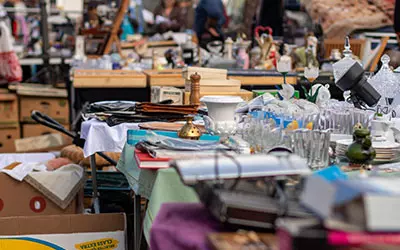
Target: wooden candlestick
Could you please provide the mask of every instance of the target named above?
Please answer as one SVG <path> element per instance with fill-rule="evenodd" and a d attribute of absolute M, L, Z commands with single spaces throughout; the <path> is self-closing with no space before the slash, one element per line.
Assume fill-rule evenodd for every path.
<path fill-rule="evenodd" d="M 191 81 L 191 87 L 190 100 L 190 104 L 199 106 L 200 104 L 200 84 L 201 76 L 196 72 L 195 74 L 191 75 L 190 79 Z"/>

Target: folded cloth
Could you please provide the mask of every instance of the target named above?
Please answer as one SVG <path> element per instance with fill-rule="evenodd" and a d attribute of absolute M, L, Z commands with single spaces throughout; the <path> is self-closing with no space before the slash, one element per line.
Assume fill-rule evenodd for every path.
<path fill-rule="evenodd" d="M 150 232 L 150 247 L 152 250 L 167 249 L 179 249 L 184 250 L 188 249 L 206 250 L 210 249 L 207 245 L 207 234 L 222 230 L 223 228 L 220 223 L 216 221 L 202 204 L 196 203 L 168 203 L 162 205 L 158 214 L 155 219 Z"/>
<path fill-rule="evenodd" d="M 83 168 L 78 165 L 70 164 L 50 172 L 33 172 L 28 174 L 24 179 L 24 180 L 53 202 L 63 209 L 67 207 L 83 187 L 85 183 L 86 179 L 85 173 Z"/>

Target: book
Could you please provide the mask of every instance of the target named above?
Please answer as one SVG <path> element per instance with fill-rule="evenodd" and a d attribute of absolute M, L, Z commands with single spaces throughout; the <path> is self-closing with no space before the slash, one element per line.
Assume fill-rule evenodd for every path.
<path fill-rule="evenodd" d="M 380 250 L 399 249 L 400 241 L 400 233 L 371 233 L 363 231 L 349 232 L 351 231 L 338 231 L 325 229 L 319 220 L 311 218 L 285 218 L 277 220 L 279 249 L 286 250 L 295 250 L 324 249 L 340 250 L 355 249 L 359 250 L 363 249 L 376 250 Z"/>
<path fill-rule="evenodd" d="M 338 179 L 333 181 L 329 181 L 319 176 L 313 176 L 307 179 L 306 187 L 301 198 L 302 203 L 317 215 L 324 219 L 336 219 L 366 231 L 375 232 L 391 232 L 400 231 L 400 214 L 392 208 L 400 207 L 400 188 L 398 184 L 400 180 L 399 178 L 386 178 L 376 177 L 353 179 Z"/>
<path fill-rule="evenodd" d="M 138 150 L 135 150 L 134 157 L 137 164 L 138 168 L 143 169 L 157 169 L 168 168 L 170 159 L 168 158 L 154 158 L 147 153 L 142 152 Z"/>

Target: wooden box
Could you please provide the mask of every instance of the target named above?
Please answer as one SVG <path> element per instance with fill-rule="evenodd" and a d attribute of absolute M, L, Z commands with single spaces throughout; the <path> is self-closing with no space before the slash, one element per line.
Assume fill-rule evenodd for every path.
<path fill-rule="evenodd" d="M 45 114 L 63 124 L 69 124 L 69 109 L 68 100 L 65 98 L 56 98 L 33 96 L 20 96 L 20 122 L 34 122 L 31 118 L 31 112 L 34 110 L 40 111 L 40 112 Z"/>
<path fill-rule="evenodd" d="M 251 91 L 245 90 L 241 89 L 243 90 L 241 90 L 237 92 L 202 92 L 200 93 L 200 97 L 207 96 L 237 96 L 241 97 L 244 101 L 251 101 L 249 100 L 253 99 L 253 94 Z M 184 95 L 184 103 L 185 105 L 190 104 L 190 92 L 185 92 Z"/>
<path fill-rule="evenodd" d="M 15 143 L 14 145 L 15 140 L 20 138 L 20 131 L 18 126 L 14 127 L 6 128 L 0 128 L 0 153 L 12 153 L 16 152 Z"/>
<path fill-rule="evenodd" d="M 262 86 L 275 85 L 280 85 L 284 82 L 283 76 L 229 76 L 229 79 L 233 79 L 241 81 L 241 82 L 243 86 L 254 85 Z M 297 82 L 297 77 L 295 76 L 287 76 L 285 81 L 289 84 L 295 85 Z"/>
<path fill-rule="evenodd" d="M 200 75 L 202 80 L 207 79 L 227 79 L 227 77 L 228 71 L 224 69 L 205 68 L 199 67 L 187 67 L 182 71 L 182 75 L 184 79 L 189 80 L 191 75 L 196 73 Z"/>
<path fill-rule="evenodd" d="M 147 82 L 150 87 L 155 86 L 159 86 L 180 87 L 184 87 L 185 85 L 185 81 L 182 77 L 182 70 L 180 69 L 169 69 L 167 70 L 160 71 L 154 70 L 145 70 L 144 73 L 147 77 Z"/>
<path fill-rule="evenodd" d="M 204 79 L 200 80 L 200 92 L 239 92 L 241 88 L 241 82 L 237 80 L 216 79 Z M 189 80 L 185 80 L 185 91 L 190 92 L 191 90 L 191 81 Z"/>
<path fill-rule="evenodd" d="M 75 88 L 145 88 L 147 84 L 146 83 L 146 76 L 142 73 L 136 71 L 130 70 L 76 70 L 74 73 L 74 82 L 73 84 Z"/>
<path fill-rule="evenodd" d="M 72 144 L 72 138 L 58 131 L 45 126 L 40 124 L 23 124 L 22 127 L 22 138 L 34 137 L 43 135 L 52 134 L 61 134 L 63 139 L 63 145 L 68 145 Z M 63 125 L 68 131 L 69 129 L 69 125 L 65 124 Z"/>
<path fill-rule="evenodd" d="M 18 121 L 18 103 L 17 96 L 14 94 L 0 93 L 0 125 L 5 125 L 15 123 L 19 122 Z"/>

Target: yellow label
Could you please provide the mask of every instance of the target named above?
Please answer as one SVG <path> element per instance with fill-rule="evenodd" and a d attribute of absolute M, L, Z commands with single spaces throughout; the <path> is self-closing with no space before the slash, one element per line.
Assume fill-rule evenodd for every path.
<path fill-rule="evenodd" d="M 19 238 L 6 238 L 0 239 L 0 250 L 13 250 L 20 249 L 39 250 L 62 250 L 63 248 L 57 246 L 51 243 L 44 241 L 36 239 L 26 237 L 23 237 Z"/>
<path fill-rule="evenodd" d="M 119 241 L 111 238 L 105 238 L 103 239 L 93 241 L 85 242 L 80 244 L 76 244 L 75 247 L 76 249 L 81 250 L 95 250 L 116 249 L 118 246 Z"/>

